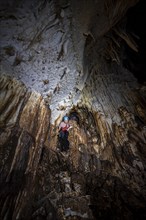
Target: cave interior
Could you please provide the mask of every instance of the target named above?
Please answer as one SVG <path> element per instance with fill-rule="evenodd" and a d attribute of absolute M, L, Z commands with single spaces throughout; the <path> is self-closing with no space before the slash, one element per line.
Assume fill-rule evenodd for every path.
<path fill-rule="evenodd" d="M 19 1 L 13 0 L 0 0 L 0 27 L 1 31 L 0 42 L 0 167 L 0 219 L 5 220 L 94 220 L 146 220 L 146 40 L 146 33 L 145 29 L 146 19 L 146 1 L 142 0 L 42 0 Z M 70 122 L 73 128 L 69 130 L 69 151 L 61 152 L 59 148 L 58 127 L 64 115 L 72 116 Z"/>

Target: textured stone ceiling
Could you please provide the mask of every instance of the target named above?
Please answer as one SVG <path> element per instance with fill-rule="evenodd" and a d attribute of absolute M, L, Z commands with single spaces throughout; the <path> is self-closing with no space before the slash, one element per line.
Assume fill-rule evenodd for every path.
<path fill-rule="evenodd" d="M 117 1 L 115 7 L 113 2 L 109 0 L 105 1 L 92 0 L 90 1 L 70 1 L 66 0 L 56 1 L 40 1 L 36 0 L 30 1 L 11 1 L 1 1 L 0 5 L 1 11 L 1 72 L 12 76 L 23 82 L 26 86 L 39 92 L 40 92 L 50 105 L 51 109 L 53 110 L 52 117 L 54 120 L 61 112 L 60 110 L 64 105 L 66 110 L 70 109 L 79 100 L 80 95 L 90 71 L 89 66 L 97 66 L 98 54 L 104 54 L 104 49 L 107 45 L 106 40 L 102 37 L 113 27 L 114 27 L 125 14 L 128 8 L 138 2 L 133 0 L 129 1 Z M 97 54 L 89 47 L 90 52 L 86 52 L 86 46 L 89 41 L 93 41 L 91 46 L 96 49 Z M 85 61 L 86 55 L 91 57 L 92 60 Z"/>

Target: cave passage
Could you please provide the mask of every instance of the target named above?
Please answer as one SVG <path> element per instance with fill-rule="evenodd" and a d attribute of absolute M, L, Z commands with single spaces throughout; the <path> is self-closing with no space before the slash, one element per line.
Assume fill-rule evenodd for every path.
<path fill-rule="evenodd" d="M 0 0 L 0 27 L 1 31 L 0 40 L 0 169 L 0 220 L 146 220 L 146 215 L 146 40 L 145 22 L 146 18 L 146 0 L 36 0 L 24 1 L 14 0 Z M 65 115 L 69 116 L 72 127 L 66 135 L 66 140 L 61 139 L 62 147 L 69 148 L 67 153 L 60 152 L 64 149 L 58 149 L 59 134 L 58 127 Z"/>
<path fill-rule="evenodd" d="M 146 81 L 146 36 L 145 25 L 146 27 L 146 12 L 145 14 L 146 6 L 146 1 L 142 0 L 141 1 L 127 11 L 127 23 L 126 27 L 127 31 L 134 34 L 133 37 L 138 46 L 138 52 L 136 52 L 131 49 L 126 45 L 125 46 L 125 50 L 126 58 L 123 62 L 126 68 L 130 70 L 138 80 L 138 82 L 144 84 Z"/>

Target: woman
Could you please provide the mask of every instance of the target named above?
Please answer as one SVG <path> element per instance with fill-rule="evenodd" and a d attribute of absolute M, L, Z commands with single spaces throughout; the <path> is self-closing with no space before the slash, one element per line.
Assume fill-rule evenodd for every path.
<path fill-rule="evenodd" d="M 60 123 L 59 128 L 59 139 L 61 147 L 61 151 L 63 151 L 69 149 L 69 143 L 68 138 L 69 132 L 68 132 L 71 127 L 69 123 L 69 118 L 68 116 L 64 116 L 63 119 L 64 120 Z"/>

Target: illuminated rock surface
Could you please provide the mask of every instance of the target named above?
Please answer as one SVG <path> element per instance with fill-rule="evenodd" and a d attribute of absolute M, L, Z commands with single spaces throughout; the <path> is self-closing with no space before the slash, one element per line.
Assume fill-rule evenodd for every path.
<path fill-rule="evenodd" d="M 96 219 L 129 220 L 146 219 L 146 88 L 145 84 L 139 84 L 139 78 L 136 71 L 132 58 L 128 56 L 127 47 L 135 54 L 140 53 L 135 35 L 125 29 L 128 16 L 127 10 L 138 2 L 134 0 L 113 2 L 109 0 L 101 1 L 69 1 L 65 0 L 55 1 L 36 1 L 1 1 L 1 58 L 0 93 L 0 217 L 4 220 L 42 220 L 85 219 L 89 220 Z M 79 122 L 71 121 L 73 127 L 69 133 L 70 150 L 66 153 L 61 153 L 58 149 L 58 126 L 64 113 L 69 114 L 74 111 L 79 118 Z M 124 62 L 128 62 L 126 69 Z M 140 75 L 142 70 L 138 69 Z M 143 79 L 143 75 L 139 76 Z"/>

